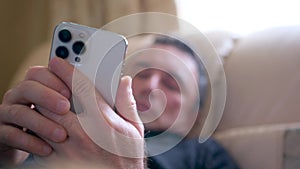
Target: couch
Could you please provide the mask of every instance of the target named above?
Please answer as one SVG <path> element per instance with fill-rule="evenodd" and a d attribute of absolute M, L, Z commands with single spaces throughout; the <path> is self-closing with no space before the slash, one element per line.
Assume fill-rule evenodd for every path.
<path fill-rule="evenodd" d="M 272 28 L 240 37 L 230 34 L 222 32 L 214 33 L 208 33 L 207 36 L 218 51 L 220 55 L 224 56 L 224 68 L 226 76 L 227 86 L 227 94 L 225 107 L 222 119 L 218 127 L 213 136 L 227 149 L 242 169 L 287 169 L 300 168 L 300 78 L 300 26 L 283 27 Z M 32 53 L 29 58 L 25 61 L 15 77 L 13 84 L 24 76 L 26 68 L 31 65 L 47 65 L 47 58 L 41 56 L 49 56 L 50 43 L 46 43 Z"/>
<path fill-rule="evenodd" d="M 225 108 L 222 119 L 215 133 L 215 137 L 231 154 L 242 169 L 293 169 L 300 168 L 300 63 L 300 26 L 290 26 L 273 28 L 253 33 L 241 38 L 237 39 L 231 52 L 224 60 L 224 66 L 227 83 L 227 96 Z"/>

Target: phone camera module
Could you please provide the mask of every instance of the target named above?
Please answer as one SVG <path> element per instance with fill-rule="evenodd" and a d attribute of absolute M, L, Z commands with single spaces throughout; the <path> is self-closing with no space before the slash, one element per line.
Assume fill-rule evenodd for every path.
<path fill-rule="evenodd" d="M 79 57 L 75 57 L 75 62 L 79 63 L 81 60 L 81 58 Z"/>
<path fill-rule="evenodd" d="M 78 55 L 84 53 L 85 51 L 85 45 L 82 41 L 78 41 L 74 43 L 72 47 L 74 53 Z"/>
<path fill-rule="evenodd" d="M 67 48 L 63 46 L 59 46 L 56 50 L 56 52 L 55 52 L 58 57 L 65 59 L 69 56 L 69 52 Z"/>
<path fill-rule="evenodd" d="M 72 36 L 69 30 L 65 29 L 64 29 L 60 31 L 58 35 L 59 39 L 63 42 L 65 42 L 65 43 L 70 41 L 72 37 Z"/>

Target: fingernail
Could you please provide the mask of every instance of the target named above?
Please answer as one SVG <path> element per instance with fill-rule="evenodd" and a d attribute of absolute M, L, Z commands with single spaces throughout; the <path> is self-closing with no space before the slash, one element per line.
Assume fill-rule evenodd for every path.
<path fill-rule="evenodd" d="M 62 100 L 58 102 L 57 107 L 57 112 L 60 113 L 68 111 L 69 107 L 69 102 L 64 100 Z"/>
<path fill-rule="evenodd" d="M 44 155 L 47 155 L 51 153 L 52 149 L 48 146 L 43 146 L 43 149 L 42 150 Z"/>
<path fill-rule="evenodd" d="M 56 128 L 53 133 L 53 141 L 59 142 L 64 141 L 66 137 L 66 133 L 65 130 L 64 130 L 60 128 Z"/>

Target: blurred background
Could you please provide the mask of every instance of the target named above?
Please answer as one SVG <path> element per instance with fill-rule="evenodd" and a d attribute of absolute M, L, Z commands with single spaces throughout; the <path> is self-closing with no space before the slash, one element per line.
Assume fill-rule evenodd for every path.
<path fill-rule="evenodd" d="M 154 11 L 168 13 L 176 15 L 189 22 L 198 28 L 203 31 L 214 30 L 227 30 L 242 35 L 246 35 L 252 32 L 270 27 L 285 25 L 300 24 L 298 7 L 295 0 L 229 0 L 225 1 L 219 0 L 126 0 L 118 0 L 1 0 L 0 11 L 0 28 L 2 37 L 0 43 L 1 55 L 0 78 L 1 76 L 0 91 L 1 100 L 4 91 L 8 88 L 12 79 L 17 71 L 19 66 L 35 49 L 50 41 L 55 25 L 62 21 L 71 21 L 95 27 L 100 27 L 113 20 L 125 15 L 141 12 Z M 49 56 L 39 56 L 43 58 Z"/>
<path fill-rule="evenodd" d="M 32 65 L 47 65 L 51 43 L 51 38 L 55 25 L 63 21 L 68 21 L 99 28 L 120 17 L 140 12 L 160 12 L 175 15 L 193 25 L 207 36 L 223 60 L 224 65 L 213 62 L 217 80 L 220 68 L 224 69 L 226 74 L 227 90 L 226 102 L 223 115 L 216 131 L 213 136 L 227 149 L 242 169 L 300 169 L 300 115 L 299 111 L 300 107 L 300 77 L 299 73 L 300 63 L 300 15 L 299 6 L 296 0 L 160 0 L 0 0 L 0 27 L 1 33 L 0 48 L 1 54 L 0 69 L 0 102 L 4 93 L 10 86 L 14 85 L 24 78 L 25 71 Z M 145 19 L 135 23 L 127 23 L 123 29 L 129 30 L 142 31 L 149 26 L 157 26 L 165 28 L 174 28 L 182 25 L 174 23 L 166 23 L 159 21 L 149 22 Z M 206 113 L 210 105 L 209 97 L 202 113 Z M 197 135 L 202 126 L 195 124 Z M 206 122 L 205 114 L 202 114 L 201 119 Z M 196 44 L 200 46 L 205 46 L 201 42 Z M 213 118 L 206 123 L 214 122 Z M 219 86 L 217 82 L 212 85 Z"/>
<path fill-rule="evenodd" d="M 218 29 L 231 31 L 242 35 L 246 35 L 252 32 L 261 30 L 273 27 L 293 25 L 300 24 L 299 18 L 300 14 L 296 0 L 228 0 L 224 1 L 220 0 L 176 0 L 178 8 L 178 15 L 193 24 L 200 29 L 204 31 L 207 30 L 213 30 Z"/>
<path fill-rule="evenodd" d="M 117 0 L 0 0 L 0 28 L 2 37 L 0 43 L 1 55 L 0 78 L 1 76 L 0 91 L 1 100 L 5 90 L 13 83 L 17 83 L 14 76 L 21 69 L 24 71 L 20 66 L 27 62 L 29 55 L 42 48 L 46 48 L 50 50 L 49 46 L 54 28 L 59 23 L 63 21 L 69 21 L 90 26 L 99 28 L 109 22 L 120 17 L 138 12 L 155 11 L 168 13 L 176 15 L 176 8 L 174 0 L 166 0 L 162 1 L 158 0 L 121 0 L 123 1 Z M 43 62 L 49 57 L 48 53 L 42 52 L 41 58 L 35 57 L 36 61 L 32 61 L 39 64 L 42 61 L 38 61 L 40 58 Z"/>

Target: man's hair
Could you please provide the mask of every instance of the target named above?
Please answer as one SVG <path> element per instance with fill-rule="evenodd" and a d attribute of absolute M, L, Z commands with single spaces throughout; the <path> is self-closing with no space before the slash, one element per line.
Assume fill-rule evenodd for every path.
<path fill-rule="evenodd" d="M 200 109 L 203 105 L 206 97 L 208 82 L 208 78 L 206 70 L 200 58 L 187 44 L 183 42 L 178 39 L 169 36 L 162 35 L 155 37 L 153 44 L 155 44 L 168 45 L 173 46 L 182 51 L 189 54 L 195 62 L 197 65 L 199 77 L 198 78 L 198 85 L 200 98 L 199 107 Z"/>

